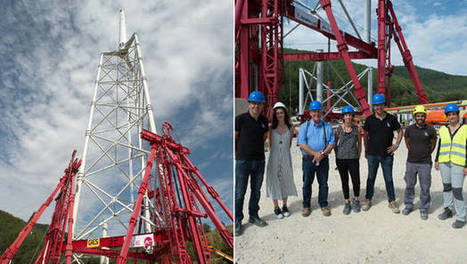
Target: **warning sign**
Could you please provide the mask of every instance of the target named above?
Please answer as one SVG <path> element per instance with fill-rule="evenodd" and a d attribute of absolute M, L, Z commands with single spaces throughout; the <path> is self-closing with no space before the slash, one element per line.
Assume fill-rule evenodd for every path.
<path fill-rule="evenodd" d="M 154 238 L 153 234 L 147 234 L 143 235 L 139 235 L 132 237 L 131 244 L 130 242 L 130 247 L 134 248 L 135 247 L 149 247 L 154 246 Z"/>
<path fill-rule="evenodd" d="M 87 240 L 87 248 L 92 248 L 99 247 L 100 245 L 100 239 L 98 238 L 91 238 Z"/>

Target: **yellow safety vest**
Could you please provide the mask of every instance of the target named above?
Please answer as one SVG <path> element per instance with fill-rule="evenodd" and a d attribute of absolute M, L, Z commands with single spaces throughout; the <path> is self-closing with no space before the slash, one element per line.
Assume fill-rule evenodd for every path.
<path fill-rule="evenodd" d="M 450 162 L 464 167 L 466 164 L 466 151 L 467 129 L 467 125 L 462 125 L 458 130 L 454 136 L 452 140 L 450 135 L 449 128 L 446 126 L 441 127 L 439 131 L 440 140 L 440 147 L 438 161 L 441 163 L 446 162 Z"/>

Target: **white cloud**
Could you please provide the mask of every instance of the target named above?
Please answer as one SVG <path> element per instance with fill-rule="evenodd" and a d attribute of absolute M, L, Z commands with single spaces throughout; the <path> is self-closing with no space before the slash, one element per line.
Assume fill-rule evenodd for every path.
<path fill-rule="evenodd" d="M 14 69 L 1 69 L 1 77 L 14 75 L 17 79 L 6 77 L 2 89 L 15 89 L 15 98 L 6 99 L 7 93 L 1 93 L 2 101 L 8 101 L 8 107 L 0 118 L 15 132 L 17 147 L 12 143 L 9 149 L 4 150 L 14 167 L 10 168 L 5 164 L 0 165 L 0 180 L 9 183 L 9 192 L 0 192 L 0 208 L 27 220 L 32 210 L 36 210 L 57 184 L 69 159 L 72 149 L 82 150 L 96 72 L 100 52 L 116 49 L 118 40 L 118 11 L 121 6 L 125 9 L 128 35 L 135 31 L 139 36 L 156 122 L 177 120 L 182 108 L 189 107 L 193 122 L 175 128 L 187 132 L 182 142 L 197 142 L 193 147 L 208 143 L 211 138 L 228 133 L 231 122 L 232 103 L 231 92 L 232 52 L 232 21 L 231 4 L 227 1 L 204 1 L 195 5 L 190 1 L 164 1 L 152 2 L 145 1 L 120 1 L 109 4 L 105 1 L 84 1 L 72 4 L 60 2 L 25 2 L 6 12 L 5 23 L 18 26 L 2 34 L 3 43 L 15 43 Z M 44 31 L 35 31 L 22 23 L 18 23 L 18 12 L 31 18 L 32 25 Z M 211 94 L 220 95 L 227 91 L 226 98 L 220 97 L 218 103 L 212 103 Z M 0 52 L 11 52 L 11 47 L 0 47 Z M 29 193 L 28 197 L 18 197 L 18 193 Z M 22 86 L 27 91 L 20 93 L 17 86 Z M 215 79 L 211 85 L 209 79 Z"/>

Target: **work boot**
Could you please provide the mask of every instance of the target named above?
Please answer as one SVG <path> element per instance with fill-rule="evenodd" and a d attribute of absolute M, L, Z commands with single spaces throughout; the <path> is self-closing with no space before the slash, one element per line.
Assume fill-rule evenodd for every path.
<path fill-rule="evenodd" d="M 360 205 L 359 200 L 357 200 L 353 199 L 352 202 L 352 210 L 356 213 L 360 212 Z"/>
<path fill-rule="evenodd" d="M 371 200 L 367 200 L 369 199 L 365 200 L 365 201 L 361 209 L 364 211 L 368 211 L 371 207 Z"/>
<path fill-rule="evenodd" d="M 392 211 L 392 212 L 396 214 L 400 213 L 400 211 L 396 202 L 397 201 L 391 201 L 393 202 L 389 202 L 388 206 Z"/>
<path fill-rule="evenodd" d="M 350 214 L 351 210 L 351 207 L 350 202 L 345 202 L 344 208 L 343 210 L 343 214 L 346 215 Z"/>
<path fill-rule="evenodd" d="M 303 208 L 302 211 L 302 216 L 306 217 L 310 215 L 311 213 L 311 209 L 309 208 Z"/>
<path fill-rule="evenodd" d="M 239 236 L 242 235 L 243 231 L 243 230 L 242 226 L 241 221 L 236 221 L 235 224 L 235 236 Z"/>
<path fill-rule="evenodd" d="M 440 220 L 445 220 L 452 217 L 453 215 L 452 211 L 448 208 L 444 208 L 443 214 L 442 212 L 438 217 Z"/>
<path fill-rule="evenodd" d="M 277 206 L 274 210 L 274 212 L 276 216 L 278 219 L 282 219 L 284 216 L 282 213 L 281 209 L 278 207 Z"/>
<path fill-rule="evenodd" d="M 426 209 L 420 209 L 420 216 L 422 220 L 427 220 L 428 218 L 428 210 Z"/>
<path fill-rule="evenodd" d="M 283 205 L 282 209 L 282 213 L 284 217 L 289 217 L 291 214 L 288 209 L 286 205 Z"/>
<path fill-rule="evenodd" d="M 452 225 L 453 228 L 458 229 L 463 227 L 466 223 L 464 221 L 456 220 Z"/>
<path fill-rule="evenodd" d="M 251 217 L 250 215 L 249 222 L 259 227 L 263 227 L 267 225 L 267 223 L 263 220 L 258 217 Z"/>
<path fill-rule="evenodd" d="M 327 207 L 323 207 L 321 208 L 323 216 L 330 216 L 331 214 L 331 212 L 329 208 Z"/>
<path fill-rule="evenodd" d="M 406 207 L 402 210 L 402 214 L 405 215 L 409 215 L 413 210 L 414 209 L 410 207 Z M 421 210 L 420 211 L 421 213 Z"/>

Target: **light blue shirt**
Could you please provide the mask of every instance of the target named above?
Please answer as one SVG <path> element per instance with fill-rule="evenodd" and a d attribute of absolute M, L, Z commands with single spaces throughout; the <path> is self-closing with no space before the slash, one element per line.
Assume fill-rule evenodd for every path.
<path fill-rule="evenodd" d="M 312 150 L 318 152 L 324 150 L 327 145 L 335 145 L 335 138 L 334 131 L 331 125 L 322 121 L 317 125 L 311 120 L 303 123 L 300 127 L 297 142 L 297 147 L 303 144 L 307 144 Z M 325 140 L 323 125 L 325 125 L 326 137 L 326 143 L 325 145 L 324 138 Z M 312 155 L 306 152 L 301 150 L 303 155 Z"/>

